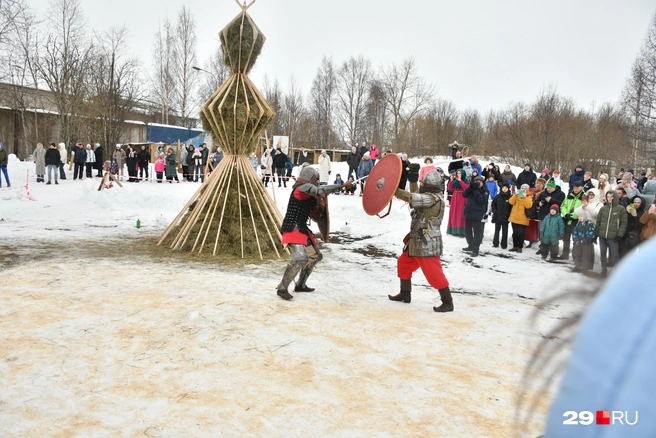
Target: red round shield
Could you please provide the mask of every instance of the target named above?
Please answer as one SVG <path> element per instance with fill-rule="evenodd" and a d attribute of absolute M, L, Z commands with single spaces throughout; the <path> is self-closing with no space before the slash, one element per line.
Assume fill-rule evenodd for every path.
<path fill-rule="evenodd" d="M 372 169 L 366 181 L 363 194 L 363 207 L 366 213 L 370 215 L 376 215 L 382 211 L 392 200 L 397 189 L 402 175 L 402 162 L 400 158 L 397 154 L 388 154 L 376 163 Z"/>

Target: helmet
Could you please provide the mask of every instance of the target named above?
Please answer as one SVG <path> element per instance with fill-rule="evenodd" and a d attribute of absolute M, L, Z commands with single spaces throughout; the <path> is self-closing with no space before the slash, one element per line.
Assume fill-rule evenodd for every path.
<path fill-rule="evenodd" d="M 431 170 L 425 174 L 422 180 L 422 185 L 425 187 L 441 188 L 442 182 L 442 178 L 436 170 Z"/>
<path fill-rule="evenodd" d="M 297 179 L 297 181 L 305 183 L 311 183 L 317 185 L 319 180 L 319 174 L 318 170 L 308 165 L 302 166 L 302 168 Z"/>

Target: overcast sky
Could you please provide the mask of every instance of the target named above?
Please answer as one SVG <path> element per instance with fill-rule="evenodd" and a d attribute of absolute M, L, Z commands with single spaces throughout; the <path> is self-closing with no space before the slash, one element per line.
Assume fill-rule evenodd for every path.
<path fill-rule="evenodd" d="M 512 102 L 533 100 L 542 90 L 553 86 L 561 94 L 572 98 L 585 109 L 618 98 L 656 10 L 655 0 L 487 0 L 433 1 L 281 0 L 257 0 L 249 12 L 268 39 L 251 77 L 261 90 L 264 74 L 278 78 L 285 88 L 293 74 L 307 95 L 321 58 L 327 54 L 339 64 L 349 57 L 363 54 L 376 67 L 414 56 L 421 75 L 437 89 L 439 96 L 453 101 L 459 109 L 474 108 L 484 111 L 505 107 Z M 233 0 L 111 0 L 81 0 L 88 24 L 97 31 L 125 24 L 130 28 L 130 48 L 146 66 L 150 66 L 153 41 L 158 24 L 167 16 L 173 20 L 184 3 L 190 8 L 197 22 L 198 62 L 201 66 L 219 44 L 217 34 L 240 10 Z M 29 0 L 39 14 L 45 15 L 49 0 Z"/>

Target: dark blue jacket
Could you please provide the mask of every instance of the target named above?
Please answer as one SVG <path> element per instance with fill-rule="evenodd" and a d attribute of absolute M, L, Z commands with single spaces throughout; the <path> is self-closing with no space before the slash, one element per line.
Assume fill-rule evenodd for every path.
<path fill-rule="evenodd" d="M 78 149 L 75 153 L 74 160 L 75 163 L 84 163 L 86 162 L 87 154 L 86 149 L 82 148 Z"/>
<path fill-rule="evenodd" d="M 586 171 L 582 168 L 583 169 L 579 172 L 575 171 L 571 176 L 570 174 L 569 183 L 569 191 L 571 192 L 575 182 L 579 181 L 583 183 L 585 172 Z"/>
<path fill-rule="evenodd" d="M 467 199 L 463 213 L 465 219 L 481 221 L 487 212 L 489 193 L 487 187 L 484 183 L 481 188 L 474 188 L 475 182 L 463 191 L 462 196 Z"/>

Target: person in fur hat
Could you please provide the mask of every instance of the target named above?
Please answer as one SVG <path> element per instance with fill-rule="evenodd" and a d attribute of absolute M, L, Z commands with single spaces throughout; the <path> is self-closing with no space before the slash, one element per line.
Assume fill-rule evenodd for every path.
<path fill-rule="evenodd" d="M 605 198 L 605 194 L 612 189 L 611 185 L 609 181 L 609 177 L 607 173 L 603 173 L 598 176 L 598 181 L 595 188 L 599 191 L 599 195 L 601 196 L 601 200 Z"/>
<path fill-rule="evenodd" d="M 565 225 L 561 215 L 559 213 L 560 208 L 557 204 L 553 204 L 550 208 L 550 214 L 541 222 L 540 232 L 542 252 L 542 260 L 546 259 L 548 254 L 551 256 L 549 261 L 553 261 L 557 258 L 559 249 L 559 240 L 561 240 L 564 234 Z"/>

